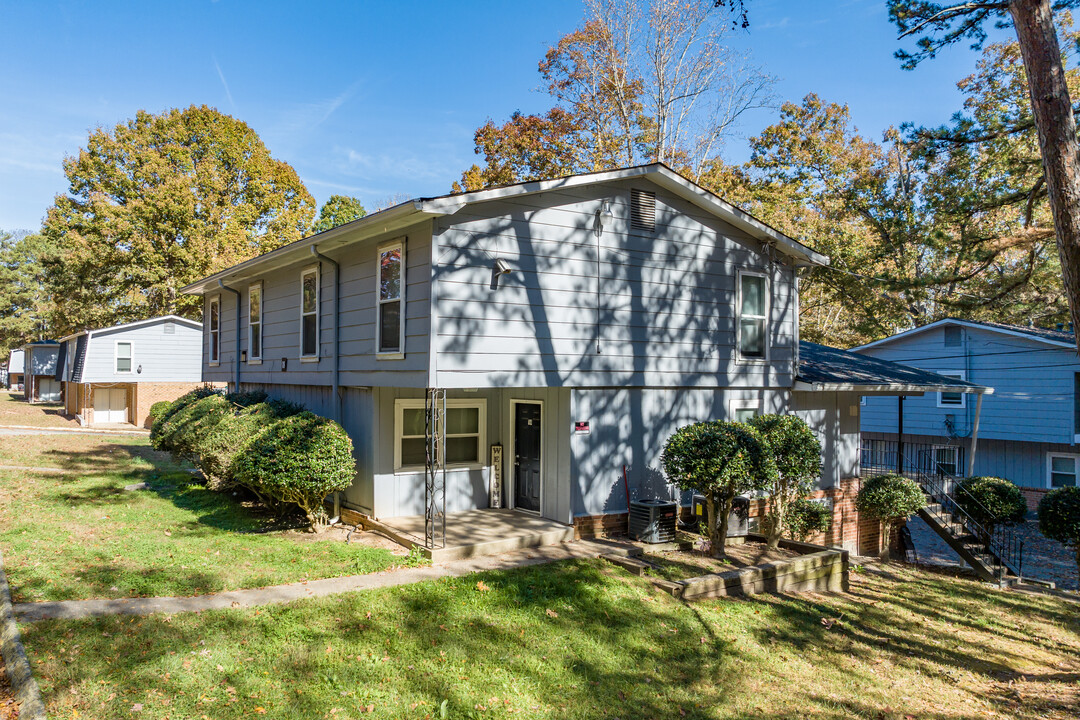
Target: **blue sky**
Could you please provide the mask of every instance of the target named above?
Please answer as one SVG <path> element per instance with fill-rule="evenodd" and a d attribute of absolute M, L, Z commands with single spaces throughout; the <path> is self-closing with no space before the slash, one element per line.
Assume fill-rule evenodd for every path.
<path fill-rule="evenodd" d="M 67 189 L 61 163 L 65 155 L 76 153 L 94 126 L 112 127 L 144 109 L 154 112 L 196 104 L 210 104 L 251 124 L 275 156 L 292 164 L 320 205 L 332 193 L 355 195 L 371 208 L 393 196 L 442 194 L 474 160 L 472 134 L 488 117 L 502 122 L 512 111 L 537 112 L 550 107 L 535 67 L 547 48 L 580 23 L 584 11 L 580 0 L 533 2 L 305 2 L 188 0 L 184 2 L 0 2 L 0 22 L 5 36 L 0 73 L 0 229 L 37 228 L 56 194 Z M 882 0 L 749 0 L 751 27 L 736 42 L 778 79 L 777 96 L 796 101 L 810 91 L 848 105 L 861 132 L 878 139 L 885 127 L 908 120 L 927 125 L 945 122 L 961 103 L 954 83 L 972 71 L 976 53 L 958 46 L 913 72 L 902 71 L 892 55 L 898 44 Z M 775 119 L 775 111 L 760 111 L 747 118 L 740 132 L 752 136 Z M 747 157 L 743 144 L 736 139 L 724 153 L 733 162 Z"/>

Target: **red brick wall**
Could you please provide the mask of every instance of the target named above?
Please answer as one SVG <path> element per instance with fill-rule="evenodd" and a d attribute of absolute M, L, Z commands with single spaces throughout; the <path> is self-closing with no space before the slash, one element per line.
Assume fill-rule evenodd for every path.
<path fill-rule="evenodd" d="M 130 402 L 130 407 L 134 407 L 134 416 L 132 420 L 136 426 L 149 428 L 151 424 L 149 413 L 151 406 L 155 403 L 161 401 L 171 401 L 205 384 L 201 382 L 171 383 L 161 382 L 139 382 L 135 390 L 135 400 Z"/>
<path fill-rule="evenodd" d="M 1028 510 L 1032 511 L 1037 510 L 1039 502 L 1049 491 L 1049 489 L 1043 488 L 1020 487 L 1027 504 Z"/>

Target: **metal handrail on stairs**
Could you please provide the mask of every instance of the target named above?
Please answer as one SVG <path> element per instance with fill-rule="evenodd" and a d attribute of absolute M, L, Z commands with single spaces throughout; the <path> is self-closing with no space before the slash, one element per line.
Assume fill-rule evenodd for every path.
<path fill-rule="evenodd" d="M 964 493 L 964 503 L 976 507 L 986 516 L 993 516 L 984 505 L 961 485 L 953 475 L 945 472 L 934 462 L 931 453 L 926 453 L 918 458 L 921 462 L 910 464 L 915 472 L 915 479 L 932 502 L 938 503 L 944 513 L 948 514 L 950 521 L 946 526 L 947 531 L 955 540 L 958 536 L 952 531 L 953 526 L 959 525 L 963 533 L 974 537 L 994 563 L 987 564 L 999 581 L 1003 580 L 1007 573 L 1011 572 L 1018 578 L 1022 577 L 1023 563 L 1023 541 L 1008 522 L 987 526 L 975 520 L 956 500 L 955 493 Z"/>

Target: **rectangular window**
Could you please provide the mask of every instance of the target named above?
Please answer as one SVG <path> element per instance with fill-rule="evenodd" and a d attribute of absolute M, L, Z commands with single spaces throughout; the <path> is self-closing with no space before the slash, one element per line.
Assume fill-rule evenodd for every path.
<path fill-rule="evenodd" d="M 209 359 L 210 364 L 215 364 L 219 363 L 220 331 L 219 319 L 220 311 L 220 297 L 215 297 L 210 300 L 208 313 L 209 317 L 208 323 L 209 345 L 208 343 Z"/>
<path fill-rule="evenodd" d="M 249 286 L 248 306 L 249 334 L 248 332 L 249 346 L 248 358 L 249 362 L 261 360 L 262 352 L 261 315 L 262 308 L 261 297 L 262 287 L 261 283 L 256 283 Z"/>
<path fill-rule="evenodd" d="M 757 399 L 734 399 L 729 402 L 729 417 L 736 422 L 744 423 L 756 416 L 760 414 L 761 402 Z"/>
<path fill-rule="evenodd" d="M 404 244 L 399 242 L 379 249 L 378 253 L 377 292 L 377 353 L 396 355 L 403 352 L 404 336 L 404 320 L 403 316 L 404 300 Z"/>
<path fill-rule="evenodd" d="M 1076 455 L 1058 454 L 1050 453 L 1048 457 L 1048 486 L 1051 488 L 1072 487 L 1077 485 L 1077 461 L 1080 457 Z"/>
<path fill-rule="evenodd" d="M 934 471 L 939 474 L 944 474 L 952 476 L 958 476 L 958 448 L 954 446 L 940 446 L 933 448 L 934 467 Z"/>
<path fill-rule="evenodd" d="M 117 341 L 115 348 L 115 373 L 130 373 L 132 370 L 132 343 L 128 342 L 121 342 Z"/>
<path fill-rule="evenodd" d="M 942 392 L 938 394 L 938 407 L 947 407 L 962 408 L 966 407 L 966 394 L 958 392 Z M 961 371 L 935 371 L 941 375 L 961 379 L 965 379 L 965 373 Z"/>
<path fill-rule="evenodd" d="M 445 414 L 442 418 L 444 424 L 446 467 L 451 468 L 476 467 L 482 463 L 485 443 L 486 400 L 447 400 Z M 395 404 L 395 471 L 417 471 L 425 468 L 427 450 L 425 405 L 423 400 L 397 400 Z"/>
<path fill-rule="evenodd" d="M 739 273 L 738 321 L 737 338 L 739 357 L 747 359 L 767 359 L 767 339 L 768 285 L 765 276 L 751 273 Z"/>
<path fill-rule="evenodd" d="M 301 279 L 301 358 L 317 358 L 319 353 L 319 320 L 318 316 L 319 306 L 319 274 L 317 266 L 303 271 Z"/>
<path fill-rule="evenodd" d="M 1080 438 L 1080 373 L 1074 373 L 1074 435 Z"/>

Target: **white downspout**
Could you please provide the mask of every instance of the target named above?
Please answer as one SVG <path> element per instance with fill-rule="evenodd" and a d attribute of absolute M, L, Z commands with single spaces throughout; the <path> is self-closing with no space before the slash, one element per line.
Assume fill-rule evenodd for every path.
<path fill-rule="evenodd" d="M 967 473 L 967 477 L 972 478 L 975 459 L 981 408 L 983 400 L 983 393 L 979 392 L 977 395 L 975 414 L 972 430 L 970 444 Z"/>

